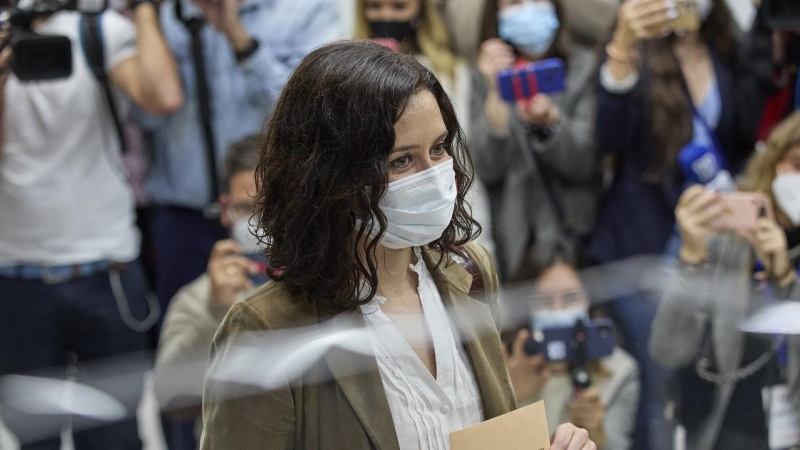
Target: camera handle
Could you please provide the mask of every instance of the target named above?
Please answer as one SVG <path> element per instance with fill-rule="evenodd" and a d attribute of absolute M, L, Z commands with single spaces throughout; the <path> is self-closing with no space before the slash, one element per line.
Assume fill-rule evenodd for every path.
<path fill-rule="evenodd" d="M 587 347 L 586 349 L 587 341 L 586 324 L 582 319 L 578 319 L 575 324 L 572 342 L 574 358 L 571 368 L 571 375 L 574 389 L 576 393 L 588 388 L 592 385 L 591 378 L 588 368 Z"/>

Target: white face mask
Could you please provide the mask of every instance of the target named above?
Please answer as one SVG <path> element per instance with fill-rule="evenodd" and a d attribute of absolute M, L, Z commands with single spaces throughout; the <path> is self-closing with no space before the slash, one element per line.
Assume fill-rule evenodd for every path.
<path fill-rule="evenodd" d="M 383 246 L 394 249 L 423 246 L 439 238 L 451 222 L 457 194 L 453 161 L 449 160 L 424 171 L 389 184 L 387 191 L 379 205 L 387 220 L 387 229 L 381 240 Z"/>
<path fill-rule="evenodd" d="M 231 239 L 235 241 L 241 248 L 242 254 L 249 255 L 258 254 L 261 250 L 261 246 L 255 235 L 256 227 L 248 223 L 251 221 L 255 221 L 254 217 L 249 219 L 238 219 L 233 222 L 233 226 L 231 230 Z"/>
<path fill-rule="evenodd" d="M 773 193 L 777 204 L 781 210 L 789 219 L 794 226 L 800 226 L 800 173 L 786 173 L 778 175 L 773 181 L 772 186 Z"/>
<path fill-rule="evenodd" d="M 534 329 L 541 330 L 556 328 L 574 327 L 578 319 L 588 322 L 589 320 L 588 308 L 585 306 L 577 305 L 568 308 L 555 310 L 545 310 L 534 312 Z"/>

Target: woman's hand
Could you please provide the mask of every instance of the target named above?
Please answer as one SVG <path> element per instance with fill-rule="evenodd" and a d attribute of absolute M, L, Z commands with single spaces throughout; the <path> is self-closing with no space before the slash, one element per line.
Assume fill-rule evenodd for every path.
<path fill-rule="evenodd" d="M 252 261 L 246 257 L 242 256 L 238 245 L 231 240 L 223 240 L 214 244 L 207 268 L 211 286 L 211 297 L 216 303 L 228 309 L 235 304 L 241 292 L 254 289 L 254 285 L 247 275 L 258 273 L 257 269 Z"/>
<path fill-rule="evenodd" d="M 506 364 L 509 374 L 516 396 L 518 402 L 525 400 L 539 393 L 542 388 L 549 378 L 551 373 L 548 364 L 543 355 L 528 356 L 524 350 L 525 342 L 530 336 L 530 332 L 526 330 L 520 330 L 517 335 L 512 346 L 511 354 L 509 355 L 504 346 Z"/>
<path fill-rule="evenodd" d="M 695 265 L 704 261 L 707 257 L 706 240 L 713 232 L 708 225 L 723 213 L 723 205 L 717 192 L 706 189 L 700 185 L 693 185 L 682 194 L 675 212 L 676 220 L 679 226 L 682 243 L 679 256 L 683 262 Z"/>
<path fill-rule="evenodd" d="M 522 121 L 531 124 L 543 126 L 549 126 L 557 123 L 560 117 L 560 112 L 558 106 L 554 103 L 550 97 L 544 94 L 537 94 L 529 101 L 522 101 L 517 103 L 517 113 Z"/>
<path fill-rule="evenodd" d="M 579 427 L 584 428 L 589 432 L 589 436 L 597 443 L 604 442 L 605 438 L 604 420 L 605 418 L 605 408 L 601 400 L 599 391 L 594 387 L 582 390 L 571 400 L 568 406 L 568 411 L 571 423 Z"/>
<path fill-rule="evenodd" d="M 750 232 L 739 232 L 738 234 L 749 242 L 753 248 L 759 261 L 760 261 L 769 275 L 781 281 L 791 275 L 791 263 L 788 256 L 788 245 L 785 233 L 782 227 L 772 217 L 762 217 L 758 219 L 756 228 Z M 765 201 L 769 200 L 765 196 Z"/>
<path fill-rule="evenodd" d="M 619 9 L 617 25 L 614 33 L 613 44 L 620 52 L 632 52 L 640 41 L 663 36 L 664 30 L 668 22 L 678 17 L 679 13 L 674 0 L 626 0 Z"/>
<path fill-rule="evenodd" d="M 494 38 L 486 41 L 481 45 L 477 65 L 480 71 L 486 79 L 491 91 L 497 91 L 497 74 L 501 71 L 510 68 L 514 64 L 515 58 L 513 48 L 500 38 Z"/>
<path fill-rule="evenodd" d="M 571 424 L 562 424 L 557 427 L 551 438 L 551 445 L 550 450 L 597 450 L 595 443 L 590 440 L 588 431 Z"/>

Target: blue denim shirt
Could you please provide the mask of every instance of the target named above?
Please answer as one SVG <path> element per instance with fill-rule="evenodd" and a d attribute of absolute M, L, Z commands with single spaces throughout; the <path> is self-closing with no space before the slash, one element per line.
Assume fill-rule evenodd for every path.
<path fill-rule="evenodd" d="M 315 48 L 340 36 L 338 0 L 245 0 L 240 7 L 240 15 L 243 25 L 260 44 L 258 50 L 244 62 L 237 63 L 233 50 L 224 35 L 207 24 L 201 32 L 207 76 L 211 93 L 212 123 L 214 131 L 219 175 L 221 181 L 225 151 L 235 141 L 260 130 L 282 86 L 303 57 Z M 155 204 L 179 206 L 199 209 L 211 202 L 202 126 L 198 112 L 199 105 L 189 31 L 176 16 L 174 0 L 162 3 L 160 14 L 164 36 L 175 57 L 180 72 L 185 98 L 182 108 L 168 117 L 143 119 L 144 125 L 154 131 L 154 155 L 147 181 L 148 193 Z M 189 10 L 184 10 L 184 16 L 190 16 Z"/>

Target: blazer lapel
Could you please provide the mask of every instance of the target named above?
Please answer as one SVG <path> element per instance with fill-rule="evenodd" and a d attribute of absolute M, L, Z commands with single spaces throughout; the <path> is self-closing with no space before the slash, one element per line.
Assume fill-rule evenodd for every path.
<path fill-rule="evenodd" d="M 509 385 L 504 359 L 502 354 L 499 333 L 494 322 L 491 309 L 487 304 L 468 296 L 473 277 L 462 267 L 448 258 L 436 267 L 440 253 L 425 249 L 423 256 L 432 274 L 451 319 L 463 341 L 473 368 L 481 394 L 486 420 L 504 414 L 514 408 L 511 393 L 503 387 Z"/>
<path fill-rule="evenodd" d="M 324 358 L 336 382 L 352 407 L 377 450 L 399 450 L 399 443 L 375 356 L 355 353 L 341 348 L 335 347 L 327 352 Z M 366 323 L 363 317 L 358 313 L 353 313 L 351 317 L 344 318 L 352 321 L 352 325 L 358 327 L 365 327 Z M 320 323 L 324 322 L 329 317 L 324 313 L 320 313 Z"/>

